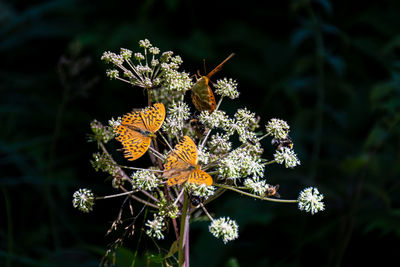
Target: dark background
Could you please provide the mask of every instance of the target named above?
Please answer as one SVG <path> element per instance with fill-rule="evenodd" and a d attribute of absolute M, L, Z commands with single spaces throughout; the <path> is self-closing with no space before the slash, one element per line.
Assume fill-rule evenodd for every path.
<path fill-rule="evenodd" d="M 292 170 L 281 166 L 267 168 L 266 177 L 271 184 L 280 184 L 280 194 L 287 199 L 297 198 L 299 191 L 308 186 L 316 186 L 325 195 L 326 211 L 313 216 L 299 211 L 295 205 L 256 201 L 230 192 L 209 207 L 216 217 L 227 216 L 236 219 L 240 226 L 239 239 L 226 245 L 207 232 L 207 222 L 193 222 L 191 236 L 191 266 L 382 266 L 398 259 L 400 227 L 399 190 L 400 108 L 400 2 L 396 0 L 386 1 L 335 1 L 321 0 L 263 1 L 214 1 L 153 0 L 143 1 L 16 1 L 0 2 L 0 172 L 1 196 L 0 266 L 97 266 L 108 245 L 118 237 L 118 233 L 105 237 L 105 233 L 117 215 L 122 199 L 97 202 L 93 213 L 84 214 L 72 208 L 72 193 L 80 187 L 92 188 L 99 196 L 114 193 L 106 174 L 95 172 L 90 165 L 91 154 L 97 151 L 96 144 L 86 142 L 90 120 L 97 119 L 105 123 L 113 116 L 119 116 L 134 107 L 144 107 L 145 99 L 141 90 L 116 81 L 109 81 L 104 74 L 107 67 L 100 59 L 102 52 L 108 50 L 117 52 L 121 46 L 138 52 L 138 41 L 147 38 L 162 51 L 172 50 L 183 57 L 183 69 L 192 73 L 202 68 L 202 58 L 210 69 L 232 52 L 237 54 L 215 78 L 231 77 L 239 81 L 240 100 L 225 100 L 222 108 L 231 113 L 244 106 L 261 116 L 261 126 L 274 116 L 286 120 L 290 125 L 295 150 L 302 162 L 301 166 Z M 136 248 L 142 219 L 138 219 L 136 235 L 118 253 L 118 266 L 128 266 Z M 145 257 L 143 251 L 157 251 L 151 240 L 143 237 L 140 246 L 138 267 Z M 272 158 L 272 150 L 265 140 L 266 158 Z M 140 164 L 149 165 L 144 159 Z"/>

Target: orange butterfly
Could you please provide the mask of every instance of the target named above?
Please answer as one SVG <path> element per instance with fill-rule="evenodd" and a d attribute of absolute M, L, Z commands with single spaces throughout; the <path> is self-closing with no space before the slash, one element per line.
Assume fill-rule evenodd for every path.
<path fill-rule="evenodd" d="M 213 181 L 211 176 L 206 172 L 201 170 L 199 165 L 197 165 L 198 152 L 196 146 L 191 138 L 185 135 L 182 140 L 175 146 L 175 148 L 167 157 L 166 163 L 164 165 L 164 171 L 163 177 L 168 178 L 167 182 L 168 186 L 172 186 L 177 184 L 181 184 L 185 182 L 193 183 L 201 185 L 201 184 L 205 184 L 208 186 L 212 185 Z"/>
<path fill-rule="evenodd" d="M 138 159 L 146 152 L 149 147 L 151 142 L 151 138 L 156 137 L 155 133 L 161 126 L 165 118 L 165 106 L 161 103 L 155 103 L 153 106 L 141 111 L 134 111 L 123 116 L 121 123 L 115 130 L 119 135 L 115 138 L 122 143 L 124 151 L 124 157 L 131 161 Z"/>
<path fill-rule="evenodd" d="M 216 103 L 214 95 L 209 85 L 209 81 L 212 76 L 219 71 L 222 67 L 229 59 L 236 54 L 233 53 L 221 63 L 214 69 L 205 76 L 203 76 L 195 83 L 191 89 L 192 93 L 191 94 L 192 101 L 196 109 L 200 111 L 208 110 L 210 113 L 214 111 L 216 107 Z"/>

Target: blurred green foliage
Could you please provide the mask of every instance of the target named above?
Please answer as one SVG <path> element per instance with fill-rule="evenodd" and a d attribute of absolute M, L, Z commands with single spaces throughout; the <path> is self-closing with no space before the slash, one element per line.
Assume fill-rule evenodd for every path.
<path fill-rule="evenodd" d="M 111 193 L 110 182 L 104 174 L 94 172 L 88 161 L 97 148 L 85 140 L 92 118 L 105 122 L 113 116 L 118 116 L 134 107 L 144 107 L 144 94 L 140 90 L 105 78 L 105 66 L 99 60 L 104 50 L 119 51 L 120 47 L 136 49 L 138 40 L 148 38 L 163 51 L 172 50 L 184 58 L 184 69 L 193 73 L 202 68 L 203 57 L 209 70 L 233 51 L 238 55 L 218 74 L 238 79 L 241 96 L 239 101 L 224 101 L 223 108 L 229 111 L 245 106 L 260 115 L 264 124 L 271 117 L 285 118 L 291 126 L 291 135 L 302 166 L 293 170 L 274 167 L 267 170 L 266 177 L 271 184 L 279 184 L 282 198 L 296 198 L 300 190 L 307 186 L 316 185 L 326 198 L 326 212 L 312 216 L 302 213 L 293 205 L 264 203 L 228 193 L 210 208 L 216 215 L 236 218 L 240 226 L 240 238 L 226 246 L 208 234 L 206 222 L 193 222 L 191 233 L 191 266 L 294 266 L 385 265 L 395 260 L 400 233 L 400 163 L 400 57 L 400 2 L 394 0 L 370 2 L 360 1 L 297 0 L 287 1 L 217 1 L 150 0 L 140 1 L 31 1 L 15 0 L 0 3 L 0 56 L 2 63 L 0 70 L 0 179 L 2 198 L 0 266 L 98 266 L 107 246 L 117 237 L 103 236 L 118 213 L 121 201 L 98 202 L 93 213 L 83 215 L 71 207 L 71 194 L 80 187 L 90 187 L 99 195 Z M 137 247 L 138 233 L 143 224 L 139 219 L 135 237 L 118 250 L 117 266 L 129 266 Z M 144 266 L 149 250 L 157 260 L 157 250 L 151 240 L 141 240 L 135 266 Z M 265 141 L 266 157 L 272 157 L 269 141 Z"/>

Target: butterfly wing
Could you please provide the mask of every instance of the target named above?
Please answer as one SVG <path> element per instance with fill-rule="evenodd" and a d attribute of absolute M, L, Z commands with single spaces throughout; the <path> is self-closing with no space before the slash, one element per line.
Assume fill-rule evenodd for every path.
<path fill-rule="evenodd" d="M 167 157 L 166 163 L 164 165 L 164 170 L 177 169 L 186 169 L 197 164 L 197 150 L 196 146 L 191 138 L 185 135 L 180 142 L 176 145 L 174 149 Z"/>
<path fill-rule="evenodd" d="M 209 81 L 209 77 L 204 76 L 196 82 L 193 86 L 191 90 L 191 95 L 192 101 L 196 109 L 200 111 L 208 110 L 210 112 L 214 111 L 216 107 L 216 103 L 214 95 L 209 85 L 208 86 Z"/>
<path fill-rule="evenodd" d="M 124 157 L 131 161 L 135 160 L 139 158 L 146 152 L 150 145 L 151 141 L 151 137 L 146 136 L 142 135 L 139 133 L 132 131 L 130 139 L 126 139 L 122 141 L 121 142 L 123 146 L 124 152 Z"/>
<path fill-rule="evenodd" d="M 149 131 L 153 133 L 160 128 L 165 117 L 165 109 L 163 103 L 157 103 L 152 107 L 144 111 L 137 111 L 129 113 L 123 116 L 121 123 L 115 130 L 118 135 L 115 139 L 122 143 L 124 151 L 124 157 L 131 161 L 135 160 L 139 158 L 146 152 L 150 145 L 151 141 L 151 137 L 145 133 Z"/>
<path fill-rule="evenodd" d="M 199 185 L 204 184 L 205 184 L 208 186 L 212 185 L 213 181 L 211 176 L 207 173 L 206 172 L 199 169 L 194 169 L 196 170 L 191 171 L 187 180 L 189 184 L 190 183 L 194 183 Z"/>
<path fill-rule="evenodd" d="M 117 140 L 122 142 L 123 141 L 137 137 L 137 135 L 134 136 L 135 131 L 133 130 L 138 129 L 144 130 L 146 129 L 142 119 L 139 111 L 137 112 L 128 113 L 122 117 L 121 124 L 117 126 L 115 130 L 118 135 L 116 138 Z"/>
<path fill-rule="evenodd" d="M 164 105 L 161 103 L 155 103 L 153 106 L 139 113 L 145 126 L 147 130 L 153 133 L 155 133 L 161 127 L 163 122 L 164 122 L 165 116 L 166 114 Z"/>
<path fill-rule="evenodd" d="M 169 177 L 167 181 L 167 185 L 169 186 L 178 185 L 183 183 L 187 181 L 191 172 L 187 169 L 186 170 L 180 171 L 173 171 L 173 173 L 169 174 L 167 174 Z"/>

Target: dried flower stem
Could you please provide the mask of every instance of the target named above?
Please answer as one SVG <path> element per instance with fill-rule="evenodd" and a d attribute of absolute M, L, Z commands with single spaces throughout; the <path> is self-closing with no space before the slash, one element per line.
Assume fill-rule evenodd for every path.
<path fill-rule="evenodd" d="M 129 191 L 122 193 L 112 195 L 102 196 L 95 197 L 96 200 L 100 200 L 105 199 L 113 198 L 122 196 L 132 194 L 139 191 L 135 190 L 133 191 Z"/>
<path fill-rule="evenodd" d="M 154 204 L 144 200 L 132 194 L 128 195 L 133 199 L 141 203 L 154 208 L 156 209 L 160 209 L 159 208 L 158 206 Z M 126 192 L 130 192 L 124 188 L 125 187 L 120 186 L 119 188 L 123 191 Z"/>

